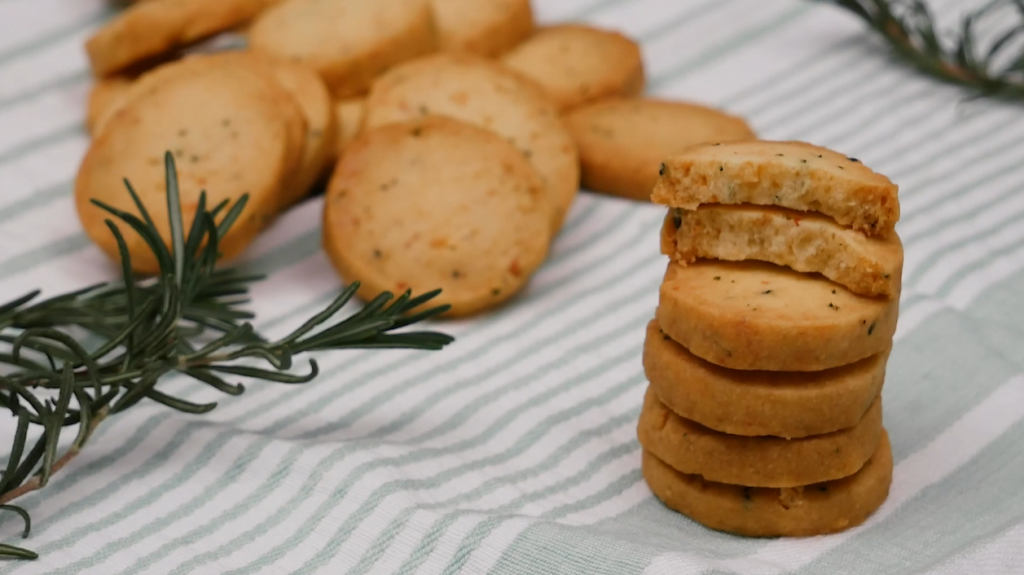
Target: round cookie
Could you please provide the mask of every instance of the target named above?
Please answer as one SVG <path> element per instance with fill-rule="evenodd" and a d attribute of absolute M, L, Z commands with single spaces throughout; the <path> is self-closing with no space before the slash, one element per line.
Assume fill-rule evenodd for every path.
<path fill-rule="evenodd" d="M 359 95 L 367 91 L 375 77 L 398 63 L 435 50 L 437 45 L 432 13 L 428 0 L 289 0 L 263 13 L 254 23 L 249 32 L 249 46 L 255 50 L 262 51 L 311 66 L 323 77 L 335 98 L 342 98 Z"/>
<path fill-rule="evenodd" d="M 306 131 L 302 158 L 293 183 L 282 191 L 282 209 L 303 199 L 331 166 L 335 157 L 339 129 L 333 101 L 323 81 L 312 68 L 291 61 L 275 58 L 268 63 L 276 82 L 291 95 L 305 119 Z M 252 56 L 248 51 L 224 54 L 236 54 L 243 57 Z"/>
<path fill-rule="evenodd" d="M 869 298 L 856 295 L 839 285 L 820 277 L 761 262 L 725 262 L 717 260 L 700 260 L 688 266 L 670 262 L 660 289 L 660 299 L 656 317 L 662 330 L 696 356 L 722 367 L 741 370 L 794 371 L 819 371 L 853 363 L 889 349 L 896 328 L 899 304 L 898 292 L 891 298 Z"/>
<path fill-rule="evenodd" d="M 429 115 L 447 116 L 489 129 L 515 145 L 541 175 L 551 211 L 552 231 L 558 231 L 578 191 L 579 167 L 575 146 L 557 111 L 548 98 L 531 82 L 493 62 L 479 57 L 461 54 L 437 54 L 406 63 L 391 70 L 376 81 L 366 103 L 364 129 Z"/>
<path fill-rule="evenodd" d="M 149 0 L 129 7 L 97 31 L 85 44 L 94 74 L 98 76 L 107 76 L 133 65 L 199 41 L 249 21 L 277 0 Z"/>
<path fill-rule="evenodd" d="M 799 141 L 748 141 L 700 143 L 664 159 L 659 169 L 659 177 L 651 193 L 652 202 L 676 208 L 693 209 L 702 204 L 751 204 L 820 213 L 868 235 L 879 235 L 892 231 L 900 216 L 899 189 L 889 178 L 870 169 L 858 160 L 828 149 Z"/>
<path fill-rule="evenodd" d="M 877 448 L 882 428 L 881 398 L 876 398 L 862 420 L 853 427 L 831 433 L 796 439 L 764 436 L 752 437 L 730 435 L 713 430 L 679 416 L 670 410 L 649 387 L 638 425 L 638 440 L 645 449 L 680 472 L 700 475 L 709 481 L 756 487 L 793 487 L 837 479 L 851 475 L 861 468 Z"/>
<path fill-rule="evenodd" d="M 170 242 L 163 154 L 171 150 L 176 158 L 184 222 L 187 230 L 195 214 L 200 191 L 206 190 L 209 208 L 224 200 L 238 200 L 244 193 L 249 195 L 247 206 L 219 247 L 224 257 L 232 257 L 243 250 L 279 207 L 278 189 L 292 177 L 302 150 L 301 132 L 295 134 L 292 120 L 285 111 L 293 101 L 273 82 L 245 68 L 199 67 L 134 98 L 109 121 L 87 152 L 78 173 L 75 186 L 76 205 L 83 227 L 92 240 L 108 254 L 118 259 L 118 245 L 103 220 L 113 217 L 89 202 L 93 198 L 133 214 L 138 212 L 121 179 L 126 178 L 133 186 L 165 242 Z M 158 272 L 157 261 L 141 237 L 121 224 L 135 271 L 146 273 Z"/>
<path fill-rule="evenodd" d="M 99 125 L 104 117 L 108 118 L 123 104 L 123 100 L 129 91 L 135 79 L 119 75 L 98 80 L 91 88 L 88 98 L 86 114 L 86 128 L 92 134 L 97 134 Z"/>
<path fill-rule="evenodd" d="M 344 149 L 350 143 L 361 133 L 365 109 L 365 98 L 351 98 L 335 102 L 335 114 L 338 120 L 337 125 L 336 152 L 339 156 Z"/>
<path fill-rule="evenodd" d="M 430 0 L 436 21 L 439 46 L 441 50 L 467 52 L 486 57 L 497 57 L 518 44 L 534 30 L 534 20 L 530 0 Z"/>
<path fill-rule="evenodd" d="M 321 79 L 312 69 L 292 62 L 249 51 L 223 51 L 214 53 L 190 56 L 147 73 L 121 93 L 118 100 L 109 104 L 105 112 L 96 122 L 96 131 L 100 130 L 128 101 L 184 74 L 189 74 L 199 67 L 243 67 L 276 83 L 294 101 L 285 105 L 282 112 L 288 116 L 293 134 L 290 138 L 303 140 L 300 147 L 301 157 L 292 182 L 283 186 L 280 192 L 281 210 L 303 198 L 329 167 L 334 158 L 337 130 L 333 104 Z"/>
<path fill-rule="evenodd" d="M 610 98 L 582 106 L 567 113 L 565 121 L 579 148 L 582 171 L 582 185 L 587 189 L 642 201 L 650 201 L 652 190 L 657 180 L 660 163 L 667 157 L 694 145 L 709 141 L 726 141 L 755 139 L 756 135 L 743 119 L 701 105 L 645 98 Z"/>
<path fill-rule="evenodd" d="M 644 349 L 643 364 L 652 391 L 675 413 L 709 428 L 732 435 L 798 438 L 829 433 L 852 427 L 860 422 L 883 386 L 890 349 L 852 364 L 823 371 L 801 372 L 742 371 L 722 368 L 696 357 L 661 331 L 656 320 L 648 325 Z"/>
<path fill-rule="evenodd" d="M 451 304 L 451 316 L 465 316 L 497 305 L 519 291 L 545 259 L 550 238 L 547 215 L 539 177 L 515 147 L 488 130 L 446 118 L 432 117 L 368 130 L 347 147 L 328 188 L 324 214 L 324 247 L 343 280 L 361 282 L 359 296 L 367 301 L 384 291 L 420 293 L 437 288 L 443 290 L 437 302 Z"/>
<path fill-rule="evenodd" d="M 585 103 L 615 96 L 635 96 L 643 91 L 645 79 L 640 47 L 624 35 L 611 31 L 575 24 L 566 24 L 542 29 L 501 58 L 504 64 L 538 83 L 555 101 L 560 110 L 567 110 Z"/>
<path fill-rule="evenodd" d="M 662 231 L 669 236 L 661 245 L 668 247 L 667 253 L 673 260 L 688 263 L 700 258 L 734 261 L 756 260 L 769 262 L 805 273 L 818 273 L 860 295 L 889 297 L 897 290 L 902 274 L 904 255 L 902 243 L 895 230 L 876 236 L 868 236 L 858 231 L 841 226 L 832 219 L 813 212 L 802 212 L 767 206 L 704 204 L 693 210 L 674 208 L 666 217 Z"/>
<path fill-rule="evenodd" d="M 877 451 L 857 473 L 842 479 L 796 488 L 763 488 L 738 486 L 706 481 L 698 475 L 681 474 L 646 450 L 642 456 L 642 473 L 652 493 L 668 507 L 712 529 L 751 537 L 810 536 L 839 532 L 863 523 L 887 498 L 892 480 L 893 462 L 890 443 L 884 429 Z"/>

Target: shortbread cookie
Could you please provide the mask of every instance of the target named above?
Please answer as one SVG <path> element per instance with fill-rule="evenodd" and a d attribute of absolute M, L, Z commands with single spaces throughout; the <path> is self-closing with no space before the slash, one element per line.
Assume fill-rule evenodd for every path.
<path fill-rule="evenodd" d="M 374 78 L 400 62 L 434 51 L 437 46 L 433 16 L 428 0 L 289 0 L 263 13 L 253 25 L 249 33 L 249 44 L 251 48 L 303 63 L 316 69 L 324 79 L 336 99 L 363 94 L 368 90 Z"/>
<path fill-rule="evenodd" d="M 97 80 L 91 89 L 89 94 L 86 113 L 86 127 L 91 134 L 95 134 L 102 118 L 111 116 L 115 110 L 120 108 L 123 103 L 123 99 L 129 92 L 134 79 L 127 76 L 118 75 Z"/>
<path fill-rule="evenodd" d="M 138 3 L 128 8 L 100 29 L 87 41 L 85 46 L 94 74 L 98 76 L 106 76 L 148 59 L 191 44 L 232 28 L 254 18 L 277 0 L 151 0 Z"/>
<path fill-rule="evenodd" d="M 166 243 L 170 241 L 165 181 L 164 152 L 171 151 L 176 159 L 184 222 L 187 230 L 195 214 L 200 193 L 206 190 L 208 207 L 249 194 L 246 208 L 218 247 L 228 259 L 243 250 L 279 207 L 278 190 L 291 178 L 302 154 L 302 132 L 295 133 L 287 112 L 292 99 L 271 81 L 245 68 L 199 67 L 131 100 L 110 120 L 87 152 L 78 173 L 75 189 L 77 209 L 85 231 L 106 253 L 118 258 L 118 246 L 103 220 L 112 216 L 89 202 L 93 198 L 134 214 L 138 212 L 121 179 L 130 181 Z M 135 270 L 147 273 L 158 271 L 158 264 L 142 238 L 122 224 Z"/>
<path fill-rule="evenodd" d="M 642 92 L 644 87 L 644 69 L 639 46 L 624 35 L 608 30 L 573 24 L 566 24 L 543 29 L 502 57 L 504 64 L 535 81 L 554 99 L 560 110 L 567 110 L 588 102 L 616 96 L 633 96 Z"/>
<path fill-rule="evenodd" d="M 451 304 L 450 316 L 462 316 L 493 307 L 519 291 L 544 260 L 550 240 L 548 220 L 540 178 L 515 147 L 488 130 L 447 118 L 430 117 L 368 130 L 347 147 L 330 183 L 324 211 L 324 247 L 344 281 L 362 283 L 358 294 L 367 301 L 384 291 L 421 293 L 440 287 L 443 291 L 436 302 Z"/>
<path fill-rule="evenodd" d="M 884 429 L 877 451 L 857 473 L 842 479 L 796 488 L 763 488 L 738 486 L 708 481 L 697 475 L 680 473 L 646 450 L 642 457 L 642 472 L 651 491 L 668 507 L 712 529 L 753 537 L 808 536 L 839 532 L 863 523 L 887 498 L 892 480 L 893 462 L 890 443 Z"/>
<path fill-rule="evenodd" d="M 697 474 L 710 481 L 755 487 L 794 487 L 837 479 L 851 475 L 861 468 L 877 448 L 882 428 L 881 398 L 877 398 L 861 420 L 853 427 L 826 434 L 794 439 L 764 436 L 760 437 L 735 436 L 715 431 L 677 415 L 661 402 L 652 390 L 648 389 L 638 426 L 638 439 L 643 448 L 682 473 Z"/>
<path fill-rule="evenodd" d="M 648 325 L 643 356 L 643 365 L 651 388 L 668 407 L 681 416 L 718 431 L 734 435 L 797 438 L 828 433 L 855 426 L 882 390 L 890 349 L 850 365 L 817 372 L 789 372 L 745 371 L 725 369 L 696 357 L 661 331 L 655 320 Z"/>
<path fill-rule="evenodd" d="M 97 121 L 97 129 L 108 123 L 111 117 L 129 101 L 181 76 L 190 74 L 199 67 L 230 68 L 241 67 L 272 81 L 291 97 L 292 102 L 283 104 L 282 113 L 289 117 L 292 135 L 291 140 L 298 139 L 302 141 L 299 151 L 301 158 L 292 181 L 283 185 L 279 193 L 282 209 L 300 200 L 321 177 L 334 159 L 336 130 L 333 102 L 316 72 L 302 65 L 249 51 L 225 51 L 191 56 L 161 67 L 142 76 L 120 95 L 119 100 L 110 104 L 103 115 Z"/>
<path fill-rule="evenodd" d="M 818 273 L 860 295 L 889 297 L 896 293 L 902 273 L 904 247 L 895 231 L 873 236 L 841 226 L 831 219 L 812 212 L 801 212 L 764 206 L 707 204 L 693 210 L 673 209 L 665 220 L 664 231 L 669 240 L 666 253 L 675 261 L 688 263 L 700 258 L 734 261 L 754 260 L 765 261 L 807 273 Z"/>
<path fill-rule="evenodd" d="M 335 102 L 335 114 L 338 120 L 337 125 L 338 132 L 336 142 L 338 155 L 350 143 L 358 136 L 362 128 L 365 109 L 365 98 L 352 98 L 342 100 Z"/>
<path fill-rule="evenodd" d="M 534 20 L 530 0 L 430 0 L 436 20 L 439 45 L 442 50 L 466 52 L 486 57 L 496 57 L 506 52 L 530 35 L 534 28 Z"/>
<path fill-rule="evenodd" d="M 690 265 L 669 264 L 660 292 L 657 321 L 664 332 L 700 358 L 729 369 L 781 371 L 818 371 L 853 363 L 888 349 L 897 324 L 899 293 L 890 298 L 870 298 L 855 295 L 843 287 L 819 276 L 798 273 L 787 268 L 759 262 L 724 262 L 716 260 L 700 260 Z"/>
<path fill-rule="evenodd" d="M 657 180 L 660 164 L 667 157 L 697 144 L 756 139 L 755 134 L 743 119 L 701 105 L 644 98 L 610 98 L 579 107 L 569 112 L 564 119 L 579 148 L 582 170 L 582 184 L 587 189 L 643 201 L 650 201 L 652 189 Z"/>
<path fill-rule="evenodd" d="M 884 176 L 872 171 L 857 160 L 827 149 L 800 142 L 779 142 L 756 141 L 698 145 L 666 159 L 652 196 L 654 202 L 668 206 L 689 209 L 708 203 L 772 205 L 802 211 L 819 212 L 836 220 L 839 224 L 852 227 L 870 235 L 880 235 L 892 231 L 900 215 L 897 186 Z"/>
<path fill-rule="evenodd" d="M 429 115 L 446 116 L 487 128 L 514 144 L 539 172 L 542 177 L 551 211 L 551 220 L 554 231 L 559 228 L 578 191 L 579 175 L 578 155 L 571 137 L 550 100 L 531 82 L 493 62 L 475 56 L 456 54 L 438 54 L 407 63 L 388 72 L 375 83 L 367 101 L 364 129 Z"/>
<path fill-rule="evenodd" d="M 297 202 L 306 196 L 314 185 L 324 177 L 335 158 L 339 128 L 333 101 L 325 84 L 316 72 L 308 66 L 281 59 L 274 59 L 272 65 L 273 75 L 278 84 L 291 95 L 301 111 L 306 123 L 306 133 L 303 156 L 294 181 L 282 194 L 282 208 Z"/>

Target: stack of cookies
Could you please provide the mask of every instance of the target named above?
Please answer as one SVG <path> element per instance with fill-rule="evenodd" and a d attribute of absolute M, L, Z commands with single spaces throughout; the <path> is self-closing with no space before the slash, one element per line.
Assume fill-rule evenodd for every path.
<path fill-rule="evenodd" d="M 644 358 L 649 385 L 638 428 L 645 480 L 657 497 L 672 508 L 713 529 L 751 536 L 806 536 L 840 531 L 863 522 L 887 498 L 892 474 L 892 454 L 882 422 L 881 390 L 897 321 L 903 259 L 902 245 L 893 228 L 900 215 L 896 186 L 855 159 L 804 143 L 751 141 L 696 146 L 665 161 L 651 199 L 670 208 L 662 233 L 662 251 L 671 258 L 661 289 L 656 318 L 648 327 Z"/>

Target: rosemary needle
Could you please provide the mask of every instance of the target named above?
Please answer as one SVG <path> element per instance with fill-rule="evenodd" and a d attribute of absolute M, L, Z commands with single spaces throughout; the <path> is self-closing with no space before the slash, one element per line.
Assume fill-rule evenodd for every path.
<path fill-rule="evenodd" d="M 243 394 L 244 386 L 226 380 L 232 376 L 292 384 L 307 383 L 320 372 L 314 359 L 302 373 L 291 372 L 295 355 L 311 351 L 366 348 L 393 348 L 439 350 L 454 340 L 448 334 L 399 330 L 445 312 L 449 306 L 424 307 L 441 292 L 437 290 L 415 297 L 408 292 L 395 299 L 391 293 L 383 293 L 358 312 L 340 320 L 335 317 L 357 292 L 358 283 L 345 288 L 334 301 L 286 337 L 272 342 L 257 333 L 248 321 L 254 316 L 239 307 L 247 302 L 249 285 L 261 277 L 214 269 L 218 243 L 245 207 L 246 197 L 231 205 L 223 204 L 208 209 L 204 192 L 199 199 L 196 219 L 187 231 L 183 225 L 174 159 L 168 151 L 165 160 L 171 247 L 167 246 L 129 182 L 124 182 L 139 214 L 122 211 L 97 201 L 92 202 L 112 215 L 106 222 L 117 242 L 122 264 L 123 281 L 92 286 L 40 301 L 38 290 L 0 305 L 0 340 L 9 348 L 0 353 L 0 408 L 17 420 L 9 458 L 0 468 L 0 512 L 20 514 L 26 538 L 32 529 L 28 511 L 10 502 L 45 486 L 51 476 L 73 459 L 107 417 L 149 399 L 185 413 L 203 414 L 215 408 L 217 403 L 197 404 L 157 388 L 164 375 L 178 372 L 228 395 Z M 127 244 L 115 218 L 138 234 L 152 251 L 160 266 L 159 276 L 139 281 L 133 276 Z M 35 552 L 0 543 L 0 558 L 35 559 Z M 102 340 L 89 350 L 70 335 L 68 328 L 82 328 Z M 77 426 L 76 436 L 64 454 L 58 454 L 58 443 L 63 429 Z M 239 365 L 238 360 L 261 360 L 267 366 Z M 38 439 L 30 445 L 30 427 L 39 427 Z"/>
<path fill-rule="evenodd" d="M 1024 0 L 993 0 L 965 17 L 954 34 L 945 40 L 924 0 L 823 0 L 849 10 L 862 19 L 886 40 L 897 57 L 928 75 L 973 91 L 977 95 L 1017 101 L 1024 100 L 1024 49 L 1019 41 L 1024 35 Z M 993 38 L 984 48 L 979 36 L 979 25 L 986 19 L 995 19 L 1000 10 L 1015 13 L 1006 20 L 1012 23 Z"/>

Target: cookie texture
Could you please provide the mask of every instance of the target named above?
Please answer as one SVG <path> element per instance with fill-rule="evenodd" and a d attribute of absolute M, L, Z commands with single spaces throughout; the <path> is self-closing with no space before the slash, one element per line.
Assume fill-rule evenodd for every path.
<path fill-rule="evenodd" d="M 497 57 L 523 41 L 534 30 L 534 19 L 530 0 L 429 0 L 435 15 L 440 50 L 466 52 L 486 57 Z"/>
<path fill-rule="evenodd" d="M 98 80 L 91 88 L 88 98 L 86 113 L 86 127 L 91 134 L 95 134 L 103 118 L 110 116 L 123 105 L 123 101 L 135 79 L 127 76 L 117 75 Z"/>
<path fill-rule="evenodd" d="M 265 52 L 311 66 L 323 77 L 335 98 L 344 98 L 363 94 L 368 90 L 374 78 L 398 63 L 435 50 L 437 45 L 433 15 L 428 0 L 287 0 L 262 14 L 254 23 L 249 32 L 249 45 L 252 49 Z"/>
<path fill-rule="evenodd" d="M 731 261 L 758 260 L 785 266 L 800 272 L 821 274 L 859 295 L 889 297 L 898 292 L 904 259 L 902 243 L 895 231 L 872 236 L 841 226 L 831 219 L 817 214 L 763 206 L 707 204 L 693 210 L 673 209 L 664 222 L 664 232 L 668 237 L 666 254 L 679 263 L 690 263 L 699 258 L 717 259 Z"/>
<path fill-rule="evenodd" d="M 697 474 L 710 481 L 754 487 L 794 487 L 843 478 L 857 472 L 877 449 L 882 429 L 882 414 L 881 399 L 877 398 L 861 420 L 853 427 L 826 434 L 793 439 L 766 436 L 756 437 L 735 436 L 715 431 L 675 414 L 657 396 L 652 390 L 648 389 L 638 425 L 638 439 L 643 448 L 682 473 Z"/>
<path fill-rule="evenodd" d="M 189 45 L 242 24 L 254 18 L 278 0 L 218 0 L 214 2 L 207 0 L 151 0 L 132 5 L 100 29 L 86 42 L 85 46 L 94 74 L 99 77 L 110 75 L 146 60 Z"/>
<path fill-rule="evenodd" d="M 801 142 L 750 141 L 699 145 L 665 159 L 661 174 L 653 190 L 652 201 L 671 207 L 693 209 L 702 204 L 752 204 L 782 207 L 800 211 L 819 212 L 841 223 L 870 235 L 882 235 L 892 231 L 900 215 L 897 186 L 886 177 L 871 170 L 858 161 L 833 151 Z"/>
<path fill-rule="evenodd" d="M 113 117 L 94 141 L 83 160 L 75 182 L 75 198 L 79 217 L 88 236 L 109 255 L 118 259 L 117 243 L 104 223 L 109 214 L 89 202 L 93 198 L 132 213 L 138 212 L 122 182 L 123 177 L 131 182 L 165 242 L 170 242 L 165 189 L 164 152 L 170 150 L 176 159 L 185 227 L 194 219 L 200 194 L 205 189 L 208 207 L 249 194 L 245 210 L 218 247 L 227 259 L 240 253 L 273 216 L 279 204 L 278 193 L 282 185 L 290 180 L 301 158 L 303 131 L 295 132 L 287 112 L 292 99 L 272 81 L 245 68 L 225 68 L 200 66 L 133 99 Z M 140 236 L 122 226 L 135 271 L 146 273 L 158 272 L 157 262 Z"/>
<path fill-rule="evenodd" d="M 364 129 L 431 115 L 446 116 L 489 129 L 516 146 L 541 175 L 550 209 L 553 230 L 558 230 L 578 191 L 579 177 L 578 155 L 572 139 L 553 104 L 534 84 L 494 62 L 472 55 L 443 53 L 415 60 L 394 68 L 376 82 L 367 99 Z"/>
<path fill-rule="evenodd" d="M 447 118 L 430 117 L 368 130 L 348 146 L 330 182 L 324 213 L 324 247 L 343 280 L 361 282 L 359 296 L 369 300 L 384 291 L 422 293 L 438 287 L 443 290 L 437 302 L 451 304 L 450 316 L 468 315 L 497 305 L 518 292 L 544 260 L 550 240 L 546 207 L 539 177 L 514 146 L 487 130 Z"/>
<path fill-rule="evenodd" d="M 875 453 L 858 472 L 846 478 L 800 487 L 782 488 L 746 487 L 707 481 L 698 475 L 680 473 L 648 451 L 642 454 L 642 473 L 652 492 L 667 506 L 712 529 L 751 537 L 810 536 L 839 532 L 863 523 L 887 499 L 892 479 L 893 463 L 890 443 L 884 430 Z"/>
<path fill-rule="evenodd" d="M 306 126 L 302 158 L 293 181 L 281 192 L 282 208 L 300 201 L 308 195 L 312 187 L 322 179 L 335 159 L 339 129 L 334 103 L 326 86 L 317 73 L 310 67 L 275 57 L 270 64 L 273 79 L 292 97 L 302 114 Z"/>
<path fill-rule="evenodd" d="M 661 162 L 669 156 L 701 143 L 752 140 L 757 136 L 743 119 L 715 109 L 695 104 L 647 98 L 610 98 L 577 107 L 566 114 L 565 121 L 579 149 L 582 172 L 582 184 L 587 189 L 641 201 L 650 201 L 652 190 L 657 180 Z"/>
<path fill-rule="evenodd" d="M 336 153 L 341 154 L 345 147 L 355 139 L 361 132 L 365 110 L 365 98 L 350 98 L 335 102 L 335 113 L 337 121 Z"/>
<path fill-rule="evenodd" d="M 656 318 L 662 330 L 697 356 L 714 364 L 731 369 L 779 371 L 819 371 L 853 363 L 888 349 L 897 323 L 899 298 L 870 298 L 854 294 L 842 286 L 820 277 L 761 262 L 725 262 L 717 260 L 699 260 L 686 266 L 670 262 L 661 289 Z"/>
<path fill-rule="evenodd" d="M 643 92 L 645 80 L 644 69 L 639 45 L 627 37 L 614 31 L 574 24 L 566 24 L 541 29 L 530 38 L 512 50 L 502 58 L 504 64 L 537 82 L 552 98 L 561 110 L 567 110 L 588 102 L 616 96 L 633 96 Z"/>
<path fill-rule="evenodd" d="M 773 436 L 787 438 L 798 438 L 829 433 L 857 425 L 883 387 L 890 349 L 849 365 L 822 371 L 802 372 L 741 371 L 722 368 L 695 356 L 663 332 L 655 320 L 647 326 L 643 357 L 643 365 L 652 390 L 666 406 L 682 417 L 723 433 L 744 436 Z"/>

